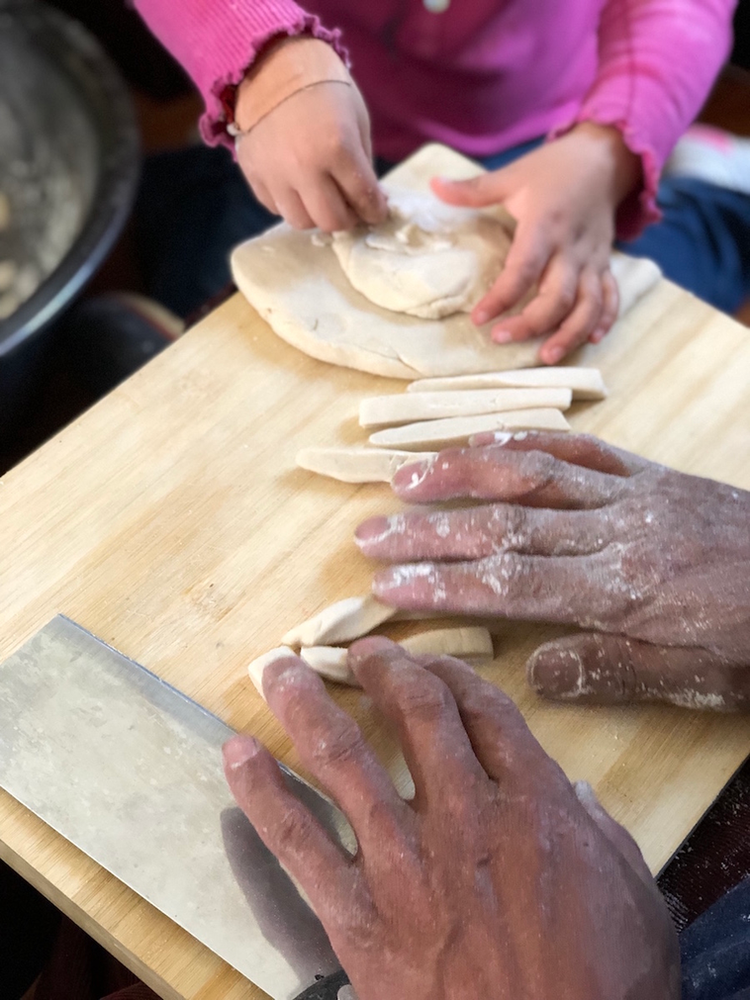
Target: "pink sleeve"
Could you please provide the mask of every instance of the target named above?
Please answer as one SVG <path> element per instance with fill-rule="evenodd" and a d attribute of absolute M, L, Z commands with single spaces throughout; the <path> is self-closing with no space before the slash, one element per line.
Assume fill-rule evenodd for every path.
<path fill-rule="evenodd" d="M 221 97 L 226 88 L 239 83 L 258 53 L 274 37 L 282 35 L 292 36 L 307 34 L 331 43 L 341 52 L 338 30 L 329 31 L 322 27 L 318 18 L 307 13 L 291 0 L 144 0 L 134 0 L 134 4 L 149 28 L 190 75 L 204 98 L 206 109 L 200 123 L 202 136 L 211 145 L 222 143 L 233 149 L 233 143 L 226 131 L 226 117 Z"/>
<path fill-rule="evenodd" d="M 644 226 L 660 217 L 655 199 L 660 172 L 675 143 L 697 115 L 730 49 L 732 16 L 737 0 L 608 0 L 602 12 L 599 36 L 599 68 L 597 77 L 574 122 L 590 121 L 619 128 L 628 147 L 643 159 L 644 188 L 624 203 L 618 217 L 618 238 L 630 239 L 639 234 Z"/>

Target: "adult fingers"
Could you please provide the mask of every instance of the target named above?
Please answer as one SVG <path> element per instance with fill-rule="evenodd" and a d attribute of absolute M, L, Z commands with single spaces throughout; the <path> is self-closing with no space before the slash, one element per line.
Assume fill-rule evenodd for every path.
<path fill-rule="evenodd" d="M 263 673 L 263 691 L 269 705 L 290 736 L 304 764 L 337 801 L 349 820 L 363 850 L 384 840 L 399 844 L 403 836 L 403 826 L 408 810 L 353 719 L 333 702 L 319 676 L 297 657 L 285 657 L 268 664 Z"/>
<path fill-rule="evenodd" d="M 410 503 L 427 503 L 464 498 L 521 503 L 527 506 L 568 508 L 594 508 L 606 506 L 623 492 L 627 481 L 621 477 L 568 463 L 542 450 L 509 450 L 503 445 L 481 448 L 451 449 L 441 452 L 437 458 L 403 466 L 392 478 L 392 488 L 400 498 Z"/>
<path fill-rule="evenodd" d="M 361 219 L 348 204 L 338 186 L 328 174 L 320 174 L 313 177 L 311 183 L 300 191 L 306 210 L 315 223 L 322 231 L 330 233 L 350 229 L 357 225 Z"/>
<path fill-rule="evenodd" d="M 348 855 L 332 839 L 311 813 L 287 787 L 277 762 L 253 737 L 235 736 L 223 748 L 224 771 L 231 791 L 237 803 L 255 828 L 264 843 L 303 888 L 318 915 L 325 921 L 327 915 L 347 904 L 354 890 L 353 867 Z"/>
<path fill-rule="evenodd" d="M 616 635 L 594 633 L 569 637 L 542 646 L 531 657 L 527 665 L 528 682 L 539 694 L 552 699 L 598 704 L 644 701 L 660 701 L 687 708 L 729 711 L 750 709 L 750 669 L 729 663 L 702 649 L 686 647 L 662 647 Z"/>
<path fill-rule="evenodd" d="M 416 793 L 414 803 L 417 810 L 434 808 L 466 820 L 467 829 L 471 821 L 466 808 L 476 811 L 476 800 L 466 791 L 474 791 L 485 776 L 475 755 L 450 690 L 441 680 L 424 669 L 401 647 L 382 637 L 373 637 L 354 644 L 349 651 L 348 663 L 364 690 L 396 728 L 407 765 L 414 781 Z"/>
<path fill-rule="evenodd" d="M 495 504 L 454 511 L 441 511 L 425 514 L 414 512 L 370 519 L 357 528 L 355 538 L 360 549 L 368 557 L 389 561 L 402 562 L 433 560 L 468 560 L 485 558 L 504 550 L 537 555 L 580 555 L 599 551 L 611 541 L 611 525 L 609 519 L 596 511 L 562 511 L 505 504 Z"/>
<path fill-rule="evenodd" d="M 603 300 L 602 284 L 600 275 L 590 268 L 585 268 L 580 274 L 576 305 L 557 331 L 541 347 L 539 353 L 540 360 L 547 364 L 555 364 L 568 354 L 586 342 L 598 325 L 601 316 Z"/>
<path fill-rule="evenodd" d="M 438 177 L 432 179 L 430 183 L 433 191 L 442 201 L 453 205 L 478 208 L 500 203 L 508 196 L 509 192 L 507 181 L 507 175 L 502 170 L 482 174 L 466 180 L 452 180 L 448 178 Z"/>
<path fill-rule="evenodd" d="M 521 341 L 546 334 L 558 328 L 570 313 L 576 302 L 578 285 L 578 270 L 561 255 L 557 254 L 549 263 L 540 282 L 538 293 L 519 315 L 505 317 L 491 332 L 492 339 L 497 343 L 508 343 L 514 341 Z"/>
<path fill-rule="evenodd" d="M 609 814 L 600 803 L 591 785 L 583 780 L 572 783 L 575 793 L 579 801 L 602 832 L 613 845 L 623 856 L 640 878 L 648 885 L 653 886 L 653 877 L 634 838 L 618 823 Z"/>
<path fill-rule="evenodd" d="M 523 620 L 605 627 L 599 623 L 619 620 L 626 610 L 629 596 L 624 587 L 612 594 L 612 581 L 618 571 L 611 552 L 607 549 L 594 555 L 575 557 L 545 557 L 506 552 L 472 562 L 421 562 L 394 565 L 376 573 L 372 587 L 373 594 L 384 603 L 403 610 L 451 612 L 481 617 L 500 617 Z"/>
<path fill-rule="evenodd" d="M 617 319 L 620 299 L 617 281 L 611 271 L 607 270 L 602 276 L 602 285 L 603 299 L 602 310 L 597 327 L 589 338 L 592 343 L 599 343 L 612 327 Z"/>
<path fill-rule="evenodd" d="M 459 660 L 449 657 L 423 658 L 424 668 L 441 679 L 453 695 L 462 721 L 476 757 L 489 777 L 497 781 L 517 780 L 526 785 L 532 777 L 532 770 L 549 769 L 551 762 L 528 728 L 522 716 L 510 698 L 494 685 L 482 680 L 471 667 Z M 555 767 L 553 773 L 560 774 Z"/>
<path fill-rule="evenodd" d="M 591 435 L 579 434 L 567 434 L 530 430 L 518 432 L 489 432 L 474 436 L 470 441 L 470 447 L 482 447 L 494 444 L 509 452 L 543 451 L 562 461 L 615 476 L 628 477 L 646 468 L 650 463 L 636 455 L 610 445 Z"/>
<path fill-rule="evenodd" d="M 503 269 L 491 288 L 473 309 L 471 317 L 475 324 L 481 325 L 517 305 L 525 295 L 529 293 L 542 274 L 550 258 L 550 247 L 540 227 L 518 224 Z"/>

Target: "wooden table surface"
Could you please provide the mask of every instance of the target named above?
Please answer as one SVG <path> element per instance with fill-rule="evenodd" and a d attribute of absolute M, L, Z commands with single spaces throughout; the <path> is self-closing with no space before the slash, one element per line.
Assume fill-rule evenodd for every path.
<path fill-rule="evenodd" d="M 278 340 L 237 295 L 0 481 L 0 658 L 8 655 L 59 611 L 182 689 L 237 729 L 257 734 L 290 767 L 300 766 L 293 750 L 245 675 L 249 659 L 277 644 L 287 628 L 340 597 L 367 592 L 372 568 L 350 541 L 354 526 L 366 516 L 399 508 L 385 485 L 352 486 L 312 476 L 293 467 L 300 446 L 360 440 L 355 416 L 361 396 L 404 388 L 402 384 L 314 362 Z M 576 362 L 600 365 L 612 392 L 604 403 L 578 404 L 571 412 L 572 426 L 676 467 L 750 488 L 750 336 L 748 330 L 663 281 L 599 347 L 587 347 Z M 636 835 L 653 870 L 661 868 L 750 750 L 750 719 L 704 715 L 663 707 L 589 709 L 544 703 L 525 688 L 522 665 L 533 647 L 561 630 L 508 623 L 500 627 L 497 661 L 483 672 L 517 700 L 537 736 L 572 777 L 590 780 L 607 808 Z M 265 995 L 7 796 L 0 792 L 0 855 L 165 998 L 232 1000 Z M 354 714 L 400 783 L 404 776 L 399 756 L 358 691 L 336 691 L 335 697 Z"/>

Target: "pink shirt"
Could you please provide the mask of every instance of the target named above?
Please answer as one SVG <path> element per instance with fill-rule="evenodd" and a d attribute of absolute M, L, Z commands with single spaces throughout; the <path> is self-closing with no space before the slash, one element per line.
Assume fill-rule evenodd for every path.
<path fill-rule="evenodd" d="M 620 224 L 620 237 L 631 237 L 657 215 L 654 200 L 659 173 L 673 145 L 698 112 L 728 52 L 731 39 L 731 19 L 737 0 L 451 0 L 446 11 L 431 13 L 428 0 L 308 0 L 305 11 L 291 0 L 135 0 L 135 5 L 155 34 L 189 72 L 207 102 L 201 130 L 209 143 L 228 142 L 220 96 L 228 84 L 238 83 L 262 46 L 275 35 L 309 33 L 332 42 L 349 54 L 351 70 L 370 106 L 376 154 L 397 162 L 427 141 L 440 141 L 470 156 L 490 155 L 535 137 L 559 134 L 581 119 L 618 126 L 631 150 L 643 157 L 645 189 Z"/>

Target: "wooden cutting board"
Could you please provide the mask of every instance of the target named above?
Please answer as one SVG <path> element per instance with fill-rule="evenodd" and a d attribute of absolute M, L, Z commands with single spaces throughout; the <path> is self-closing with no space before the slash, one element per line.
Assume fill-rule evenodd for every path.
<path fill-rule="evenodd" d="M 277 643 L 285 630 L 338 598 L 367 591 L 372 568 L 350 541 L 354 528 L 364 517 L 399 509 L 386 485 L 349 486 L 294 469 L 294 455 L 301 446 L 360 439 L 355 415 L 362 396 L 404 389 L 404 384 L 313 361 L 278 339 L 238 294 L 0 481 L 0 657 L 6 657 L 57 612 L 62 612 L 190 695 L 237 729 L 257 734 L 287 764 L 299 769 L 298 756 L 245 675 L 248 660 Z M 625 318 L 617 335 L 583 351 L 574 362 L 600 365 L 612 393 L 603 403 L 577 404 L 570 413 L 573 426 L 662 462 L 750 489 L 749 331 L 664 281 Z M 525 687 L 523 662 L 537 644 L 558 634 L 560 629 L 507 623 L 500 628 L 497 660 L 481 672 L 517 700 L 536 735 L 572 778 L 589 779 L 607 808 L 635 834 L 653 871 L 663 866 L 750 750 L 750 718 L 697 714 L 665 707 L 598 709 L 543 703 Z M 0 793 L 0 855 L 165 997 L 195 1000 L 257 1000 L 262 993 L 6 796 Z M 397 779 L 403 781 L 401 761 L 391 740 L 359 691 L 335 690 L 334 697 L 356 717 Z"/>

